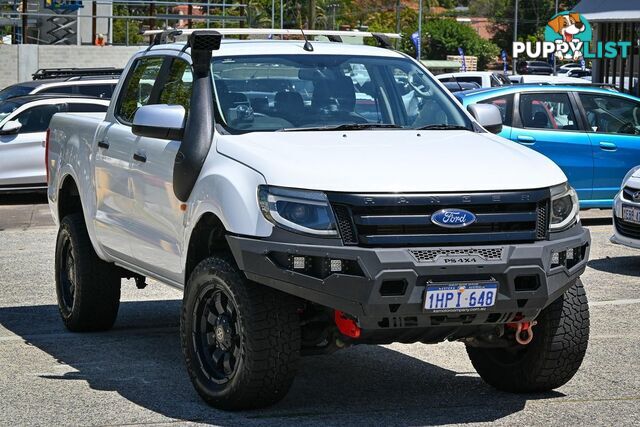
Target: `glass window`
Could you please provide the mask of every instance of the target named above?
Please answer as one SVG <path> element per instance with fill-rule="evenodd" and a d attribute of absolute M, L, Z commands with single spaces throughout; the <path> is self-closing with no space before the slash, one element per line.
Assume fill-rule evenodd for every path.
<path fill-rule="evenodd" d="M 42 105 L 27 109 L 21 113 L 15 119 L 20 122 L 22 126 L 19 133 L 27 133 L 42 132 L 46 131 L 49 126 L 50 120 L 55 113 L 66 111 L 66 104 L 62 103 L 63 104 L 49 105 Z"/>
<path fill-rule="evenodd" d="M 149 103 L 152 90 L 161 68 L 165 57 L 149 57 L 138 60 L 127 77 L 126 85 L 123 89 L 118 102 L 116 116 L 125 123 L 131 123 L 138 108 Z"/>
<path fill-rule="evenodd" d="M 182 105 L 188 113 L 191 95 L 193 78 L 191 68 L 189 64 L 183 60 L 175 59 L 171 65 L 167 79 L 160 93 L 159 104 L 167 104 Z"/>
<path fill-rule="evenodd" d="M 578 130 L 574 113 L 567 93 L 522 93 L 520 96 L 520 115 L 524 128 L 567 130 Z"/>
<path fill-rule="evenodd" d="M 68 103 L 68 112 L 72 113 L 79 112 L 83 112 L 87 113 L 92 112 L 106 112 L 109 106 L 97 104 L 81 103 Z"/>
<path fill-rule="evenodd" d="M 635 135 L 640 134 L 640 103 L 623 97 L 595 94 L 580 93 L 580 98 L 586 114 L 588 123 L 590 128 L 593 132 L 615 134 L 626 134 Z"/>
<path fill-rule="evenodd" d="M 218 106 L 225 126 L 231 131 L 273 131 L 285 128 L 310 128 L 348 124 L 386 124 L 409 128 L 431 125 L 447 125 L 471 128 L 471 123 L 461 110 L 425 72 L 413 62 L 402 58 L 372 57 L 362 57 L 342 55 L 257 55 L 240 57 L 214 58 L 212 64 Z"/>
<path fill-rule="evenodd" d="M 13 85 L 6 88 L 0 91 L 0 102 L 4 101 L 7 99 L 15 97 L 27 95 L 31 93 L 35 88 L 31 86 L 23 86 Z"/>
<path fill-rule="evenodd" d="M 73 92 L 73 87 L 71 86 L 55 86 L 36 92 L 39 94 L 72 94 Z"/>
<path fill-rule="evenodd" d="M 507 126 L 512 126 L 513 107 L 514 99 L 514 95 L 511 94 L 480 101 L 481 104 L 492 104 L 496 106 L 500 111 L 502 119 L 503 124 Z"/>
<path fill-rule="evenodd" d="M 104 99 L 110 99 L 113 93 L 114 87 L 115 89 L 115 84 L 87 84 L 83 85 L 78 85 L 77 90 L 79 94 L 86 96 L 96 97 Z"/>
<path fill-rule="evenodd" d="M 17 109 L 21 106 L 21 104 L 12 102 L 10 101 L 0 102 L 0 122 L 1 122 L 8 116 Z"/>
<path fill-rule="evenodd" d="M 454 81 L 463 82 L 469 82 L 476 83 L 482 86 L 482 77 L 480 76 L 470 77 L 472 76 L 457 76 Z"/>

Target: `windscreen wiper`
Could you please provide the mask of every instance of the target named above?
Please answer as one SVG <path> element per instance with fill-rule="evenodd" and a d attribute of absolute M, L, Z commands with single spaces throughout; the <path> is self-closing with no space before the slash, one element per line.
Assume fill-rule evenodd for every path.
<path fill-rule="evenodd" d="M 469 127 L 459 125 L 439 124 L 432 124 L 421 127 L 415 129 L 418 130 L 465 130 L 470 131 Z"/>
<path fill-rule="evenodd" d="M 320 131 L 343 130 L 357 130 L 380 129 L 402 129 L 403 127 L 395 124 L 375 123 L 348 123 L 344 124 L 336 125 L 316 126 L 312 127 L 290 128 L 284 128 L 279 131 L 285 132 L 298 131 Z"/>

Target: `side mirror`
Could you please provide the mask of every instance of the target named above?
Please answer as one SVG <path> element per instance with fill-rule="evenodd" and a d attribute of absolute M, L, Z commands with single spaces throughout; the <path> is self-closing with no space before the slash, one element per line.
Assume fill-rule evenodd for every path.
<path fill-rule="evenodd" d="M 501 132 L 503 125 L 500 110 L 495 105 L 489 104 L 472 104 L 467 107 L 468 110 L 478 123 L 488 131 L 492 133 L 497 134 Z"/>
<path fill-rule="evenodd" d="M 133 133 L 138 136 L 170 140 L 182 140 L 186 113 L 184 107 L 178 105 L 157 104 L 153 105 L 146 105 L 138 108 L 134 116 L 132 130 Z"/>
<path fill-rule="evenodd" d="M 22 128 L 22 124 L 18 121 L 16 120 L 12 120 L 4 124 L 4 125 L 0 130 L 0 135 L 11 135 L 19 133 L 20 129 Z"/>

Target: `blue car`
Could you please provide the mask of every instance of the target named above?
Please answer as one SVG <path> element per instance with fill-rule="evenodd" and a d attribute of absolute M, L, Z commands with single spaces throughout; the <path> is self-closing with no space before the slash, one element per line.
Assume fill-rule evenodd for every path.
<path fill-rule="evenodd" d="M 640 98 L 601 88 L 574 86 L 514 85 L 494 88 L 460 92 L 454 94 L 465 107 L 471 104 L 488 103 L 496 105 L 501 110 L 504 126 L 499 135 L 529 147 L 547 156 L 562 168 L 572 185 L 578 192 L 581 208 L 610 208 L 625 175 L 630 169 L 640 163 Z"/>

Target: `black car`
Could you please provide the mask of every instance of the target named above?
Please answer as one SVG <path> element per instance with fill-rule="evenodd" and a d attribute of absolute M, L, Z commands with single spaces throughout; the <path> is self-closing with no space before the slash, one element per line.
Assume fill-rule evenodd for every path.
<path fill-rule="evenodd" d="M 549 75 L 553 74 L 553 67 L 549 63 L 542 61 L 521 61 L 517 63 L 516 69 L 519 74 L 530 74 L 545 75 Z"/>
<path fill-rule="evenodd" d="M 39 94 L 75 95 L 110 99 L 117 83 L 122 70 L 113 68 L 92 68 L 90 69 L 42 69 L 33 74 L 34 80 L 15 84 L 0 90 L 0 102 L 16 97 L 28 95 Z"/>

